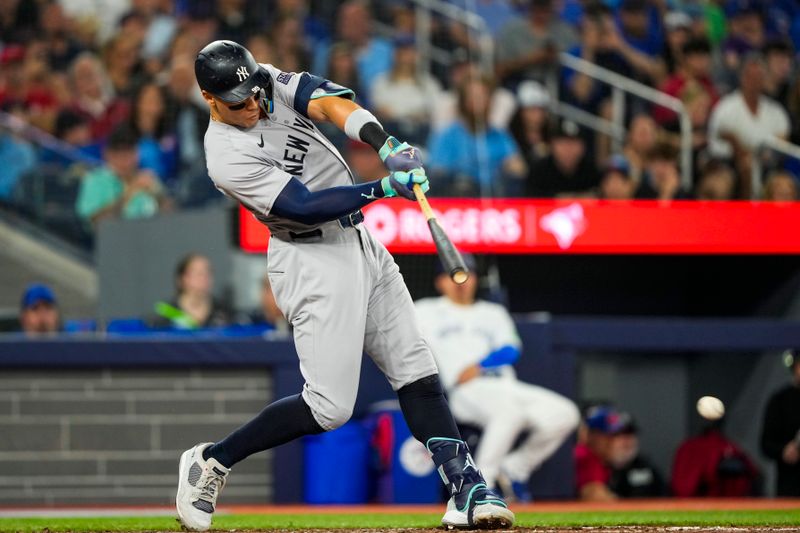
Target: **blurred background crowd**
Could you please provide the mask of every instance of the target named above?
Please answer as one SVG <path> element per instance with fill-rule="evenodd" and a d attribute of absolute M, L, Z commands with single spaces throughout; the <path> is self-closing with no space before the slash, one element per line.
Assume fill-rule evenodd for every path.
<path fill-rule="evenodd" d="M 800 7 L 793 1 L 562 0 L 368 1 L 325 2 L 317 0 L 8 0 L 0 5 L 0 203 L 87 248 L 98 221 L 110 217 L 136 218 L 223 201 L 207 178 L 202 144 L 209 113 L 193 78 L 195 52 L 213 39 L 226 38 L 244 43 L 259 60 L 287 71 L 309 71 L 355 90 L 360 103 L 373 111 L 394 135 L 424 148 L 434 194 L 446 196 L 646 198 L 719 200 L 740 199 L 795 200 L 800 162 L 788 155 L 800 153 L 800 125 L 793 118 L 800 107 L 800 79 L 796 75 L 796 46 L 800 41 Z M 375 179 L 385 172 L 370 148 L 327 130 L 361 179 Z"/>

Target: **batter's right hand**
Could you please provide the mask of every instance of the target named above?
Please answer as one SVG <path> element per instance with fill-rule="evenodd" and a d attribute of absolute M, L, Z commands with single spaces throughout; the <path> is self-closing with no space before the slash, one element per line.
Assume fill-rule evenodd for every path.
<path fill-rule="evenodd" d="M 419 167 L 409 171 L 396 171 L 385 177 L 381 181 L 381 185 L 384 192 L 384 197 L 390 197 L 401 196 L 407 199 L 412 200 L 416 199 L 412 188 L 415 184 L 419 184 L 423 192 L 427 192 L 430 187 L 428 179 L 423 168 Z"/>

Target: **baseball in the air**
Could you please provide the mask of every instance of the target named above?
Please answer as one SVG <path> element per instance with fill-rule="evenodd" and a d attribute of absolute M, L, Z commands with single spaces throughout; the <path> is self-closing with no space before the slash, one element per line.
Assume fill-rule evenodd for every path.
<path fill-rule="evenodd" d="M 708 420 L 717 420 L 723 417 L 725 413 L 725 406 L 721 400 L 713 396 L 702 396 L 697 402 L 696 407 L 699 415 Z"/>

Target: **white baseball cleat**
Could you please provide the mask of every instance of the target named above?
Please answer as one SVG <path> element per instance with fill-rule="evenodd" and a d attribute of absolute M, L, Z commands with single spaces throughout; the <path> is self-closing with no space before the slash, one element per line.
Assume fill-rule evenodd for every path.
<path fill-rule="evenodd" d="M 201 443 L 186 451 L 181 456 L 179 466 L 179 484 L 176 499 L 176 506 L 181 524 L 191 531 L 206 531 L 210 528 L 213 514 L 215 510 L 217 497 L 224 487 L 230 470 L 211 457 L 205 461 L 202 456 L 203 451 L 214 443 Z"/>
<path fill-rule="evenodd" d="M 451 498 L 448 503 L 446 512 L 441 521 L 443 525 L 449 529 L 457 528 L 460 529 L 507 529 L 513 526 L 515 519 L 515 515 L 511 510 L 504 506 L 493 502 L 477 503 L 472 510 L 472 524 L 469 522 L 468 511 L 458 509 L 453 498 Z"/>

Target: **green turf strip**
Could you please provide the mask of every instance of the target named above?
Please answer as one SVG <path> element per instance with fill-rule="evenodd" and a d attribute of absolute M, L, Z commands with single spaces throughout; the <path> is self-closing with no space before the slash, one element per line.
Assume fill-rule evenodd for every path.
<path fill-rule="evenodd" d="M 800 526 L 800 509 L 793 510 L 735 511 L 620 511 L 557 513 L 517 513 L 517 525 L 521 527 L 616 526 L 631 525 L 716 526 Z M 440 515 L 412 513 L 404 514 L 316 514 L 312 513 L 302 515 L 220 515 L 215 517 L 214 528 L 224 530 L 338 528 L 382 528 L 435 527 L 439 525 Z M 89 532 L 102 531 L 166 531 L 178 529 L 175 519 L 167 517 L 110 517 L 103 518 L 0 518 L 0 533 L 10 532 L 73 531 Z"/>

